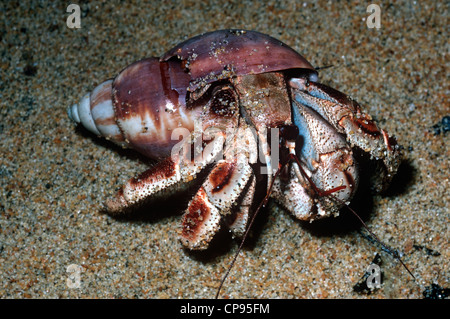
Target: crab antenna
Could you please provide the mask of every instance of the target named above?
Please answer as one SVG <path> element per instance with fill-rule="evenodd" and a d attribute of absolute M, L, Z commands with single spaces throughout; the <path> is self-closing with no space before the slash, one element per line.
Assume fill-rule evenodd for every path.
<path fill-rule="evenodd" d="M 318 70 L 320 70 L 330 68 L 335 66 L 331 64 L 332 65 L 327 65 L 319 67 L 315 67 L 316 72 Z"/>
<path fill-rule="evenodd" d="M 343 205 L 359 220 L 362 225 L 377 242 L 389 253 L 396 259 L 397 259 L 410 275 L 416 280 L 416 278 L 403 261 L 397 251 L 393 249 L 378 238 L 378 236 L 370 230 L 370 229 L 367 225 L 357 213 L 342 200 L 332 194 L 338 190 L 334 189 L 326 191 L 323 191 L 317 188 L 313 181 L 309 178 L 304 170 L 301 165 L 300 161 L 296 156 L 291 154 L 291 158 L 296 161 L 299 167 L 302 175 L 306 178 L 313 188 L 316 193 L 320 196 L 329 196 Z"/>
<path fill-rule="evenodd" d="M 378 238 L 370 229 L 356 212 L 351 208 L 347 205 L 345 205 L 350 212 L 355 216 L 356 216 L 363 226 L 376 241 L 388 252 L 396 259 L 397 259 L 411 276 L 415 279 L 417 279 L 416 278 L 403 261 L 397 251 L 393 249 Z M 337 200 L 342 202 L 341 200 L 332 195 L 333 198 Z"/>

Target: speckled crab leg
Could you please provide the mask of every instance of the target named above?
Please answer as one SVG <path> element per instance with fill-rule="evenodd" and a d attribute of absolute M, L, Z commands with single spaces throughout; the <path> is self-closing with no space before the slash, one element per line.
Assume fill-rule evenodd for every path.
<path fill-rule="evenodd" d="M 234 213 L 228 221 L 227 219 L 227 226 L 234 236 L 239 238 L 243 237 L 249 222 L 250 218 L 251 211 L 254 200 L 256 189 L 256 179 L 253 174 L 248 184 L 248 190 L 244 192 L 244 195 L 242 201 L 238 206 Z"/>
<path fill-rule="evenodd" d="M 183 245 L 187 248 L 195 250 L 199 250 L 206 249 L 209 245 L 210 241 L 220 228 L 220 224 L 223 217 L 232 214 L 235 208 L 235 203 L 238 202 L 247 186 L 254 179 L 252 169 L 248 161 L 249 157 L 248 153 L 249 149 L 242 150 L 242 145 L 248 145 L 241 142 L 246 138 L 245 134 L 252 134 L 247 131 L 240 129 L 235 135 L 235 137 L 225 151 L 225 159 L 218 162 L 212 170 L 190 203 L 182 219 L 182 228 L 180 234 L 180 239 Z M 253 143 L 253 150 L 256 151 L 257 144 Z M 247 204 L 247 200 L 241 204 Z"/>
<path fill-rule="evenodd" d="M 129 209 L 142 203 L 148 198 L 166 197 L 173 193 L 180 192 L 203 170 L 222 153 L 225 139 L 225 135 L 217 135 L 213 143 L 210 144 L 211 147 L 204 147 L 203 152 L 193 159 L 187 150 L 191 150 L 190 139 L 186 139 L 186 146 L 181 148 L 183 153 L 176 156 L 169 157 L 137 176 L 128 180 L 118 192 L 114 198 L 107 200 L 106 205 L 108 212 L 112 214 L 126 213 Z"/>
<path fill-rule="evenodd" d="M 307 219 L 313 209 L 314 204 L 314 200 L 308 192 L 308 188 L 302 186 L 292 164 L 292 165 L 289 169 L 289 174 L 290 176 L 288 181 L 284 182 L 279 178 L 274 181 L 271 197 L 273 198 L 296 217 L 301 220 Z"/>
<path fill-rule="evenodd" d="M 400 150 L 394 138 L 389 137 L 385 131 L 379 128 L 368 114 L 363 113 L 359 104 L 346 95 L 332 88 L 322 84 L 309 81 L 303 78 L 294 78 L 289 81 L 295 101 L 314 110 L 335 127 L 338 132 L 345 134 L 348 141 L 353 145 L 355 145 L 367 152 L 377 159 L 381 159 L 384 164 L 384 169 L 379 176 L 380 180 L 375 186 L 378 191 L 383 190 L 395 174 L 401 161 L 401 155 Z"/>

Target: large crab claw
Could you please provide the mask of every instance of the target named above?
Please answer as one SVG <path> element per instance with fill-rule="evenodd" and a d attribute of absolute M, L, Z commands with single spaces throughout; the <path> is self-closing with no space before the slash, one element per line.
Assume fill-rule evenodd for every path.
<path fill-rule="evenodd" d="M 353 197 L 359 180 L 357 165 L 353 158 L 353 153 L 344 136 L 336 131 L 333 126 L 312 109 L 294 100 L 292 106 L 292 115 L 293 121 L 297 128 L 300 139 L 296 143 L 292 141 L 286 143 L 290 153 L 296 161 L 292 161 L 286 176 L 275 180 L 272 196 L 299 219 L 311 221 L 333 215 L 338 215 L 340 208 Z M 333 197 L 325 196 L 325 194 L 333 194 Z"/>
<path fill-rule="evenodd" d="M 303 78 L 295 78 L 290 80 L 289 84 L 291 88 L 294 102 L 311 108 L 329 123 L 340 133 L 345 135 L 347 140 L 352 146 L 356 146 L 369 153 L 374 159 L 383 163 L 382 168 L 375 180 L 373 186 L 375 190 L 379 192 L 386 189 L 397 170 L 401 162 L 401 156 L 400 148 L 397 144 L 395 138 L 391 137 L 383 130 L 379 128 L 369 115 L 363 112 L 359 104 L 348 96 L 332 88 L 320 83 L 311 82 Z"/>

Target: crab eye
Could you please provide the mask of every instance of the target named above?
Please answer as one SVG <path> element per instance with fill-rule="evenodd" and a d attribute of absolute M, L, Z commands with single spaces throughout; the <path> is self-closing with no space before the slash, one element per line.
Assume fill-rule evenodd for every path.
<path fill-rule="evenodd" d="M 308 76 L 308 80 L 311 82 L 318 82 L 318 74 L 316 73 L 310 73 Z"/>
<path fill-rule="evenodd" d="M 210 108 L 211 112 L 217 115 L 224 116 L 231 116 L 236 113 L 237 107 L 237 97 L 235 92 L 230 86 L 225 86 L 215 91 L 210 101 Z"/>

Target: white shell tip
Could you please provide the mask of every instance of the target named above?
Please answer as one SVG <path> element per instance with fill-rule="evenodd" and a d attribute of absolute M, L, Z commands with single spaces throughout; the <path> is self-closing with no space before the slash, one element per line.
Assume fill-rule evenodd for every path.
<path fill-rule="evenodd" d="M 90 100 L 90 93 L 87 93 L 80 101 L 78 105 L 78 113 L 80 121 L 85 128 L 97 135 L 101 135 L 97 128 L 93 118 L 92 119 Z"/>
<path fill-rule="evenodd" d="M 80 123 L 80 120 L 78 112 L 78 104 L 73 104 L 73 105 L 68 107 L 67 110 L 68 117 L 73 121 L 77 123 Z"/>

